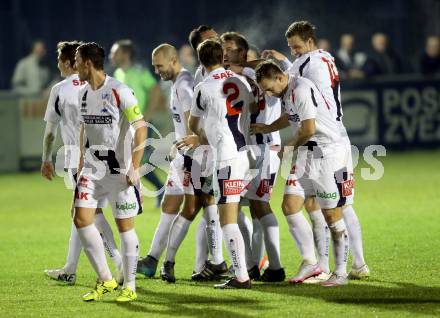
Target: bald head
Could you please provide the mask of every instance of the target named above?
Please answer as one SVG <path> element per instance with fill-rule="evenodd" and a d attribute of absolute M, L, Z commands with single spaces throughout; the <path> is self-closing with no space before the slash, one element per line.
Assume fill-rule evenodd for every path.
<path fill-rule="evenodd" d="M 178 54 L 176 48 L 170 44 L 164 43 L 155 48 L 152 53 L 152 63 L 155 69 L 156 74 L 160 75 L 161 79 L 165 81 L 172 80 L 173 82 L 182 68 L 179 61 Z"/>
<path fill-rule="evenodd" d="M 165 43 L 158 46 L 153 50 L 152 55 L 153 57 L 158 55 L 162 55 L 165 58 L 170 59 L 174 57 L 176 58 L 178 57 L 178 53 L 176 48 L 169 44 Z"/>

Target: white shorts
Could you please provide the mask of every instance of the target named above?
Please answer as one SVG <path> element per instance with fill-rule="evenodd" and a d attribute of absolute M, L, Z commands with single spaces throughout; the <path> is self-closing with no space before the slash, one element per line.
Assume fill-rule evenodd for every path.
<path fill-rule="evenodd" d="M 334 154 L 319 158 L 313 158 L 312 152 L 306 151 L 300 151 L 297 160 L 288 178 L 285 188 L 285 194 L 292 194 L 300 196 L 304 198 L 315 196 L 322 209 L 329 209 L 345 205 L 347 196 L 351 194 L 350 182 L 345 165 L 346 151 L 340 151 L 334 153 Z"/>
<path fill-rule="evenodd" d="M 277 174 L 280 164 L 280 160 L 278 156 L 278 152 L 275 150 L 271 150 L 269 146 L 263 144 L 260 148 L 261 153 L 257 158 L 255 163 L 251 165 L 251 170 L 254 169 L 258 171 L 257 176 L 253 178 L 250 182 L 244 197 L 251 200 L 256 200 L 260 201 L 269 202 L 272 194 L 273 187 L 276 181 Z"/>
<path fill-rule="evenodd" d="M 180 153 L 176 153 L 176 157 L 171 161 L 167 179 L 165 185 L 165 191 L 164 195 L 185 195 L 184 188 L 184 172 L 183 168 L 184 162 L 184 157 Z"/>
<path fill-rule="evenodd" d="M 217 204 L 222 204 L 240 202 L 240 198 L 242 193 L 248 184 L 250 179 L 248 174 L 249 166 L 249 161 L 246 151 L 241 151 L 236 158 L 229 160 L 219 161 L 215 163 L 214 183 L 213 181 L 214 194 Z"/>
<path fill-rule="evenodd" d="M 214 194 L 213 191 L 212 180 L 214 161 L 213 154 L 209 146 L 209 148 L 191 154 L 191 156 L 187 155 L 184 155 L 184 179 L 183 183 L 185 194 L 196 195 L 208 194 L 212 196 Z"/>
<path fill-rule="evenodd" d="M 80 174 L 75 191 L 75 207 L 92 208 L 105 208 L 109 202 L 111 203 L 114 218 L 121 219 L 134 217 L 142 212 L 142 208 L 139 191 L 133 186 L 129 186 L 127 183 L 126 176 L 122 174 L 110 174 L 98 180 L 95 179 L 91 176 Z"/>

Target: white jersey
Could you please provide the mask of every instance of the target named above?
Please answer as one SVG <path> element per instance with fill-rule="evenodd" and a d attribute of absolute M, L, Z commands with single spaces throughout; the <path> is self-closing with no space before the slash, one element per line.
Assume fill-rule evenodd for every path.
<path fill-rule="evenodd" d="M 197 69 L 196 70 L 194 78 L 194 87 L 196 86 L 204 80 L 207 76 L 208 75 L 206 71 L 202 65 L 199 65 Z"/>
<path fill-rule="evenodd" d="M 191 115 L 197 117 L 204 117 L 204 121 L 203 126 L 209 143 L 213 150 L 216 161 L 221 161 L 233 159 L 237 157 L 240 150 L 248 144 L 249 120 L 249 105 L 254 102 L 254 99 L 251 88 L 245 78 L 221 67 L 209 73 L 205 80 L 196 86 L 191 111 Z"/>
<path fill-rule="evenodd" d="M 126 134 L 130 131 L 130 124 L 143 118 L 136 98 L 132 90 L 126 85 L 107 75 L 103 84 L 100 88 L 93 90 L 88 83 L 81 88 L 79 96 L 80 102 L 81 121 L 85 126 L 85 134 L 87 139 L 87 143 L 86 147 L 89 147 L 96 158 L 102 161 L 106 161 L 112 173 L 117 173 L 119 167 L 122 169 L 127 167 L 126 163 L 131 163 L 131 154 L 132 138 Z M 85 167 L 91 165 L 86 155 L 84 165 Z"/>
<path fill-rule="evenodd" d="M 186 69 L 182 69 L 177 76 L 176 79 L 171 88 L 170 109 L 172 113 L 174 128 L 177 141 L 178 140 L 188 135 L 188 127 L 187 120 L 185 116 L 185 112 L 189 112 L 191 108 L 193 93 L 194 81 L 192 76 L 190 72 Z"/>
<path fill-rule="evenodd" d="M 277 120 L 281 114 L 281 102 L 279 98 L 269 96 L 265 95 L 263 90 L 260 88 L 256 82 L 255 74 L 254 70 L 246 67 L 243 71 L 243 75 L 244 75 L 251 79 L 249 82 L 253 91 L 253 92 L 258 109 L 256 113 L 252 113 L 250 119 L 251 124 L 257 123 L 270 124 Z M 281 145 L 281 140 L 279 131 L 275 131 L 268 134 L 257 134 L 251 136 L 251 143 L 254 144 Z"/>
<path fill-rule="evenodd" d="M 314 84 L 309 80 L 303 77 L 297 77 L 289 74 L 289 80 L 287 90 L 282 99 L 282 103 L 284 110 L 288 115 L 289 122 L 295 134 L 300 126 L 301 122 L 308 119 L 315 119 L 315 123 L 316 131 L 313 137 L 309 139 L 308 145 L 322 146 L 322 150 L 331 150 L 333 145 L 338 147 L 342 141 L 337 122 L 325 101 Z"/>
<path fill-rule="evenodd" d="M 341 105 L 340 90 L 340 80 L 334 57 L 329 52 L 318 49 L 305 54 L 294 61 L 287 71 L 287 73 L 307 78 L 315 84 L 333 114 L 333 115 L 337 122 L 342 135 L 348 139 L 346 129 L 342 121 L 343 113 Z"/>
<path fill-rule="evenodd" d="M 79 117 L 79 105 L 78 96 L 81 86 L 84 86 L 85 82 L 80 81 L 77 74 L 73 74 L 62 81 L 54 85 L 51 90 L 45 114 L 44 120 L 51 123 L 60 124 L 61 135 L 64 146 L 79 146 L 79 130 L 80 126 Z M 65 166 L 66 168 L 70 167 L 70 156 L 72 152 L 66 147 L 65 150 Z"/>

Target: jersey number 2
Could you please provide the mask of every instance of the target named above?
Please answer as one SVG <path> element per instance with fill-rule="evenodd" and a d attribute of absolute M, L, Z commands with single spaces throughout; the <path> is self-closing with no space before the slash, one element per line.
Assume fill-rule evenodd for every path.
<path fill-rule="evenodd" d="M 235 116 L 241 113 L 243 105 L 243 101 L 236 102 L 234 105 L 232 104 L 239 96 L 239 90 L 238 86 L 234 83 L 228 82 L 230 83 L 225 83 L 223 87 L 223 93 L 227 95 L 226 101 L 227 113 L 228 116 Z M 233 91 L 230 93 L 228 92 Z"/>

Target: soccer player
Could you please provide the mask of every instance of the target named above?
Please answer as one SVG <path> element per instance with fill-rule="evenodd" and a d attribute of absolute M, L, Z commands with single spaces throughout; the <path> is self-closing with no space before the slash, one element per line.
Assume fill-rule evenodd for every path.
<path fill-rule="evenodd" d="M 246 265 L 243 239 L 237 223 L 237 218 L 241 193 L 246 185 L 246 181 L 249 165 L 246 146 L 249 122 L 248 117 L 249 107 L 254 101 L 251 88 L 245 79 L 228 70 L 223 69 L 223 50 L 221 44 L 214 40 L 206 40 L 198 46 L 198 57 L 205 70 L 207 76 L 205 80 L 196 86 L 189 121 L 189 127 L 198 137 L 198 141 L 194 141 L 193 135 L 183 140 L 185 144 L 193 146 L 201 142 L 208 142 L 212 149 L 215 160 L 214 173 L 214 190 L 219 211 L 223 234 L 223 238 L 228 250 L 235 272 L 235 277 L 220 285 L 215 285 L 216 288 L 226 289 L 231 288 L 252 288 Z M 200 121 L 203 116 L 203 126 L 200 126 Z"/>
<path fill-rule="evenodd" d="M 337 122 L 325 101 L 314 84 L 309 80 L 304 78 L 286 74 L 275 64 L 271 62 L 263 62 L 255 70 L 258 84 L 268 95 L 282 98 L 283 107 L 285 114 L 270 125 L 258 124 L 253 124 L 251 129 L 252 133 L 265 133 L 280 129 L 290 124 L 294 132 L 294 137 L 285 145 L 299 149 L 297 159 L 286 184 L 282 207 L 291 233 L 298 245 L 303 261 L 297 275 L 288 281 L 292 283 L 301 283 L 306 279 L 320 274 L 322 270 L 317 263 L 313 243 L 313 233 L 301 211 L 305 198 L 315 194 L 331 232 L 334 249 L 335 270 L 329 279 L 321 284 L 325 286 L 336 286 L 348 284 L 346 269 L 348 254 L 348 236 L 341 209 L 345 201 L 346 192 L 342 189 L 344 182 L 348 179 L 345 158 L 345 152 Z"/>
<path fill-rule="evenodd" d="M 209 245 L 206 231 L 207 229 L 207 225 L 205 218 L 201 218 L 196 233 L 196 254 L 196 260 L 194 270 L 195 275 L 192 277 L 195 279 L 199 279 L 206 276 L 207 272 L 204 270 L 211 265 L 208 261 L 208 256 L 211 248 Z M 219 37 L 216 31 L 211 26 L 205 25 L 201 25 L 190 32 L 188 40 L 196 55 L 197 55 L 197 48 L 199 44 L 208 39 L 218 39 Z M 207 75 L 201 63 L 196 70 L 194 78 L 194 86 L 198 85 L 202 81 L 206 78 Z M 221 239 L 221 228 L 219 228 L 219 238 L 220 242 L 217 246 L 222 246 Z M 211 255 L 213 254 L 211 250 Z M 211 269 L 209 269 L 210 273 Z"/>
<path fill-rule="evenodd" d="M 129 302 L 136 299 L 135 280 L 139 243 L 134 227 L 134 217 L 142 211 L 141 196 L 137 188 L 140 184 L 139 168 L 147 133 L 146 125 L 133 91 L 126 85 L 105 74 L 103 69 L 105 56 L 104 49 L 94 42 L 80 45 L 77 49 L 75 57 L 79 79 L 88 83 L 79 91 L 81 125 L 80 136 L 81 154 L 79 168 L 80 175 L 76 190 L 74 222 L 84 250 L 98 277 L 95 288 L 83 296 L 83 301 L 92 301 L 100 299 L 104 294 L 114 291 L 118 286 L 109 269 L 104 253 L 104 248 L 97 229 L 93 222 L 95 208 L 104 208 L 110 201 L 117 226 L 120 234 L 124 281 L 121 292 L 116 299 L 117 302 Z M 83 149 L 85 137 L 87 140 L 87 148 Z"/>
<path fill-rule="evenodd" d="M 155 79 L 148 69 L 143 68 L 141 65 L 134 64 L 135 50 L 133 42 L 128 39 L 116 41 L 113 45 L 110 52 L 110 59 L 113 65 L 117 67 L 114 73 L 114 78 L 132 88 L 138 100 L 141 111 L 144 115 L 145 121 L 152 117 L 151 116 L 157 112 L 161 93 L 160 88 Z M 161 202 L 163 191 L 162 193 L 163 184 L 159 179 L 153 170 L 145 175 L 144 178 L 152 184 L 159 193 L 156 204 L 158 208 Z M 147 152 L 145 150 L 144 156 Z"/>
<path fill-rule="evenodd" d="M 64 165 L 75 184 L 77 180 L 77 163 L 79 154 L 78 150 L 80 124 L 79 121 L 79 105 L 78 94 L 81 87 L 86 83 L 79 80 L 75 63 L 75 53 L 77 48 L 81 43 L 76 41 L 66 42 L 59 42 L 57 46 L 58 58 L 58 68 L 64 80 L 54 85 L 51 91 L 45 115 L 46 127 L 44 136 L 41 172 L 44 177 L 51 181 L 54 176 L 54 167 L 52 161 L 52 154 L 58 128 L 60 127 L 62 140 L 64 145 L 64 149 L 65 161 Z M 66 262 L 63 268 L 57 269 L 45 270 L 45 274 L 53 279 L 75 285 L 77 266 L 81 250 L 81 245 L 75 225 L 72 223 L 71 231 Z M 122 267 L 122 260 L 113 237 L 113 233 L 101 209 L 97 209 L 95 219 L 95 223 L 101 234 L 105 246 L 108 253 L 118 270 L 118 281 L 122 282 L 120 275 Z"/>
<path fill-rule="evenodd" d="M 307 21 L 299 21 L 291 24 L 285 34 L 292 56 L 295 57 L 295 61 L 292 65 L 285 56 L 274 50 L 268 50 L 264 52 L 265 57 L 272 56 L 281 61 L 283 67 L 287 72 L 305 77 L 311 80 L 316 86 L 329 106 L 337 123 L 341 133 L 344 137 L 344 142 L 346 149 L 346 155 L 348 158 L 347 165 L 349 180 L 344 184 L 344 188 L 347 193 L 345 203 L 342 209 L 350 240 L 350 248 L 353 258 L 353 262 L 349 277 L 353 279 L 361 279 L 370 277 L 370 271 L 364 257 L 363 248 L 361 226 L 358 218 L 353 207 L 354 199 L 354 187 L 353 172 L 351 148 L 351 144 L 346 130 L 342 120 L 343 114 L 340 96 L 340 83 L 338 71 L 333 58 L 330 53 L 323 50 L 318 49 L 316 43 L 315 26 Z M 306 207 L 314 225 L 314 234 L 318 239 L 318 243 L 321 247 L 320 255 L 325 256 L 325 250 L 329 250 L 325 245 L 325 235 L 322 229 L 323 221 L 318 212 L 320 208 L 312 197 L 306 201 Z M 328 258 L 323 257 L 323 261 L 320 264 L 324 270 L 328 270 Z"/>
<path fill-rule="evenodd" d="M 267 134 L 257 134 L 252 137 L 251 144 L 255 146 L 258 151 L 256 163 L 251 167 L 258 170 L 258 174 L 251 182 L 244 196 L 248 199 L 253 220 L 253 238 L 257 235 L 259 227 L 262 231 L 263 236 L 268 255 L 269 266 L 260 278 L 258 266 L 262 256 L 257 251 L 260 246 L 252 246 L 252 254 L 256 254 L 253 258 L 247 261 L 247 265 L 251 276 L 255 275 L 257 279 L 268 282 L 284 281 L 285 277 L 285 273 L 280 261 L 279 228 L 277 220 L 273 213 L 269 203 L 279 166 L 280 160 L 277 154 L 279 150 L 281 142 L 279 132 L 277 131 Z M 275 97 L 265 96 L 255 81 L 255 75 L 252 69 L 246 68 L 249 83 L 253 89 L 258 105 L 254 113 L 251 114 L 251 123 L 260 123 L 269 124 L 279 118 L 281 110 L 281 105 L 279 99 Z M 249 47 L 248 43 L 244 36 L 236 32 L 228 32 L 221 35 L 221 39 L 224 53 L 224 63 L 229 64 L 243 64 L 247 62 L 247 55 Z M 252 272 L 258 271 L 257 276 Z"/>

